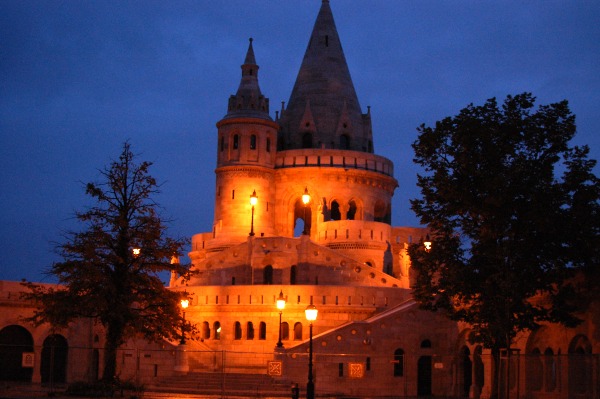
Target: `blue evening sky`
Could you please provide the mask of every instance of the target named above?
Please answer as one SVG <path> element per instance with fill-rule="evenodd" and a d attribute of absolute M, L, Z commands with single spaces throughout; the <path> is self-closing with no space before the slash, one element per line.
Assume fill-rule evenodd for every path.
<path fill-rule="evenodd" d="M 58 258 L 53 249 L 65 230 L 77 228 L 72 213 L 88 204 L 81 183 L 98 180 L 98 170 L 117 157 L 124 141 L 129 140 L 141 159 L 155 162 L 150 172 L 165 185 L 158 199 L 170 224 L 171 235 L 186 237 L 212 229 L 217 121 L 225 115 L 229 95 L 236 92 L 249 37 L 253 36 L 261 89 L 270 100 L 272 116 L 289 97 L 321 2 L 317 0 L 142 1 L 90 0 L 0 0 L 0 280 L 50 281 L 43 273 Z M 411 144 L 417 137 L 416 127 L 453 115 L 470 103 L 481 104 L 487 99 L 530 91 L 544 104 L 568 99 L 579 124 L 576 144 L 590 144 L 593 158 L 600 159 L 600 2 L 594 0 L 460 1 L 331 0 L 331 6 L 362 109 L 371 106 L 376 153 L 392 159 L 399 185 L 393 200 L 393 226 L 419 224 L 409 208 L 409 199 L 418 196 Z"/>

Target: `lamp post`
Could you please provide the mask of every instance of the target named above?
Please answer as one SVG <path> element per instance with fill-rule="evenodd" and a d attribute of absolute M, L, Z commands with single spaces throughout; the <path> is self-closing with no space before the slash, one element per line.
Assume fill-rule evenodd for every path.
<path fill-rule="evenodd" d="M 189 300 L 183 298 L 180 302 L 181 306 L 183 310 L 183 315 L 181 329 L 181 336 L 180 345 L 185 345 L 186 341 L 185 340 L 185 310 L 189 305 Z"/>
<path fill-rule="evenodd" d="M 285 297 L 284 297 L 282 292 L 280 289 L 280 293 L 278 298 L 276 302 L 277 309 L 279 310 L 279 338 L 276 346 L 279 348 L 283 348 L 282 337 L 282 312 L 285 307 L 286 303 Z"/>
<path fill-rule="evenodd" d="M 307 235 L 308 234 L 307 225 L 308 224 L 306 218 L 306 209 L 311 199 L 310 195 L 308 191 L 306 186 L 304 192 L 302 196 L 302 201 L 304 205 L 304 226 L 302 234 Z"/>
<path fill-rule="evenodd" d="M 315 306 L 311 304 L 305 310 L 305 315 L 310 324 L 309 333 L 309 366 L 308 371 L 307 394 L 307 399 L 314 399 L 315 395 L 313 377 L 313 367 L 312 358 L 313 352 L 312 335 L 313 321 L 315 321 L 317 317 L 318 310 Z"/>
<path fill-rule="evenodd" d="M 423 241 L 424 248 L 425 246 L 425 251 L 428 252 L 431 250 L 432 244 L 429 234 L 427 234 L 424 243 Z"/>
<path fill-rule="evenodd" d="M 257 197 L 256 192 L 254 189 L 253 192 L 250 196 L 251 212 L 251 229 L 249 235 L 249 236 L 253 236 L 255 235 L 253 226 L 254 220 L 254 208 L 257 203 Z"/>

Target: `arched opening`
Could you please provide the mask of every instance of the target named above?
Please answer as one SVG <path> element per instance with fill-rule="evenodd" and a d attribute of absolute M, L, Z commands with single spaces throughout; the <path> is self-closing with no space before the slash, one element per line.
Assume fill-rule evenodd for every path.
<path fill-rule="evenodd" d="M 0 330 L 0 381 L 12 381 L 31 382 L 33 372 L 33 368 L 29 367 L 23 367 L 22 361 L 24 353 L 34 353 L 33 343 L 33 339 L 29 331 L 22 327 L 17 325 L 11 325 Z"/>
<path fill-rule="evenodd" d="M 310 205 L 305 205 L 299 197 L 294 204 L 294 236 L 299 236 L 305 230 L 310 236 L 312 212 Z M 298 222 L 299 219 L 302 220 L 305 226 L 302 226 L 302 229 L 300 229 L 300 225 Z"/>
<path fill-rule="evenodd" d="M 241 323 L 237 321 L 234 324 L 234 339 L 237 340 L 241 340 L 242 336 L 242 332 Z"/>
<path fill-rule="evenodd" d="M 312 140 L 313 142 L 312 134 L 310 133 L 304 133 L 304 135 L 302 137 L 302 148 L 312 148 Z"/>
<path fill-rule="evenodd" d="M 210 326 L 208 322 L 206 321 L 205 320 L 202 324 L 202 331 L 201 338 L 204 339 L 209 339 L 210 337 Z"/>
<path fill-rule="evenodd" d="M 543 382 L 543 366 L 540 357 L 541 353 L 538 348 L 534 348 L 528 355 L 526 358 L 527 374 L 527 385 L 528 391 L 532 391 L 537 392 L 541 391 Z"/>
<path fill-rule="evenodd" d="M 463 346 L 460 352 L 460 373 L 462 374 L 461 383 L 461 389 L 460 393 L 463 397 L 468 398 L 471 387 L 472 381 L 472 362 L 470 358 L 470 352 L 469 347 Z"/>
<path fill-rule="evenodd" d="M 426 339 L 422 341 L 420 347 L 423 348 L 431 348 L 432 346 L 432 344 L 430 340 L 428 339 Z"/>
<path fill-rule="evenodd" d="M 551 348 L 547 348 L 544 353 L 544 360 L 545 382 L 545 392 L 551 392 L 556 389 L 557 377 L 557 370 L 556 361 L 553 350 Z"/>
<path fill-rule="evenodd" d="M 295 285 L 297 280 L 297 267 L 296 265 L 292 265 L 290 269 L 290 285 Z"/>
<path fill-rule="evenodd" d="M 92 352 L 90 371 L 90 378 L 91 382 L 95 382 L 99 380 L 99 363 L 100 357 L 98 348 L 94 348 Z"/>
<path fill-rule="evenodd" d="M 341 216 L 339 203 L 335 200 L 331 202 L 331 220 L 337 221 L 335 220 L 341 220 Z"/>
<path fill-rule="evenodd" d="M 238 149 L 239 147 L 239 136 L 238 134 L 234 134 L 233 137 L 233 146 L 232 144 L 233 149 Z"/>
<path fill-rule="evenodd" d="M 380 200 L 375 203 L 374 210 L 374 221 L 378 222 L 387 223 L 391 223 L 391 207 L 387 204 Z"/>
<path fill-rule="evenodd" d="M 349 135 L 345 134 L 342 134 L 340 137 L 340 149 L 349 149 L 350 147 L 350 139 Z"/>
<path fill-rule="evenodd" d="M 282 340 L 289 340 L 289 326 L 288 322 L 282 322 L 281 327 L 281 332 Z"/>
<path fill-rule="evenodd" d="M 569 360 L 568 365 L 569 369 L 568 373 L 569 389 L 570 397 L 575 398 L 584 398 L 591 393 L 592 381 L 592 347 L 588 338 L 582 335 L 577 335 L 572 340 L 569 346 Z"/>
<path fill-rule="evenodd" d="M 432 360 L 431 356 L 422 356 L 418 359 L 417 370 L 417 396 L 430 396 L 432 392 Z"/>
<path fill-rule="evenodd" d="M 250 149 L 252 150 L 256 150 L 257 144 L 257 136 L 254 134 L 253 133 L 250 137 Z"/>
<path fill-rule="evenodd" d="M 349 206 L 348 211 L 346 216 L 347 220 L 355 220 L 356 216 L 357 208 L 356 203 L 354 200 L 350 200 L 349 202 Z"/>
<path fill-rule="evenodd" d="M 247 324 L 246 339 L 249 340 L 253 340 L 254 338 L 254 330 L 253 323 L 249 321 Z"/>
<path fill-rule="evenodd" d="M 394 361 L 393 359 L 394 364 L 393 373 L 394 377 L 402 377 L 404 373 L 404 350 L 399 348 L 395 350 L 394 355 Z"/>
<path fill-rule="evenodd" d="M 259 327 L 259 340 L 266 340 L 266 323 L 264 322 L 260 322 Z"/>
<path fill-rule="evenodd" d="M 273 283 L 273 267 L 270 265 L 268 265 L 264 268 L 263 273 L 263 284 L 268 285 L 274 284 Z"/>
<path fill-rule="evenodd" d="M 482 346 L 477 346 L 474 351 L 473 360 L 474 367 L 473 368 L 473 373 L 474 375 L 473 382 L 477 388 L 477 392 L 481 392 L 484 384 L 484 366 L 482 358 Z"/>
<path fill-rule="evenodd" d="M 41 383 L 62 383 L 66 382 L 66 378 L 68 351 L 68 344 L 66 339 L 62 335 L 54 334 L 49 336 L 44 340 L 42 349 L 40 369 L 41 373 Z"/>
<path fill-rule="evenodd" d="M 301 341 L 302 339 L 302 325 L 300 322 L 296 322 L 294 326 L 294 340 Z"/>
<path fill-rule="evenodd" d="M 213 323 L 214 339 L 216 340 L 220 340 L 221 328 L 220 322 L 217 321 Z"/>

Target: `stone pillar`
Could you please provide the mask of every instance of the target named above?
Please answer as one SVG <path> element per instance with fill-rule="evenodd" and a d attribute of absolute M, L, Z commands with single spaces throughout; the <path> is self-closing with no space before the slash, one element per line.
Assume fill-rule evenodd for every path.
<path fill-rule="evenodd" d="M 176 355 L 174 371 L 178 372 L 185 373 L 189 372 L 189 364 L 188 359 L 187 348 L 185 344 L 179 344 L 176 349 Z"/>
<path fill-rule="evenodd" d="M 482 360 L 484 371 L 484 383 L 482 387 L 480 387 L 481 392 L 479 397 L 482 399 L 490 399 L 492 392 L 491 393 L 492 385 L 492 373 L 497 372 L 493 366 L 493 361 L 491 351 L 488 349 L 484 349 L 482 353 Z"/>

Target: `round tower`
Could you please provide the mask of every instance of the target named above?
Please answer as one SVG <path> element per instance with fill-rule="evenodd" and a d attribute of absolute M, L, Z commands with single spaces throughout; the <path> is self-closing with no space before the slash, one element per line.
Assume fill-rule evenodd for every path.
<path fill-rule="evenodd" d="M 217 246 L 220 241 L 231 243 L 245 240 L 252 230 L 257 235 L 272 235 L 274 226 L 274 165 L 276 153 L 278 124 L 269 117 L 269 100 L 261 93 L 258 82 L 258 73 L 259 67 L 256 63 L 251 38 L 244 63 L 241 67 L 243 73 L 237 93 L 229 98 L 227 114 L 217 123 L 218 137 L 215 210 L 213 228 L 213 244 Z M 250 199 L 254 192 L 255 204 L 251 206 Z"/>

